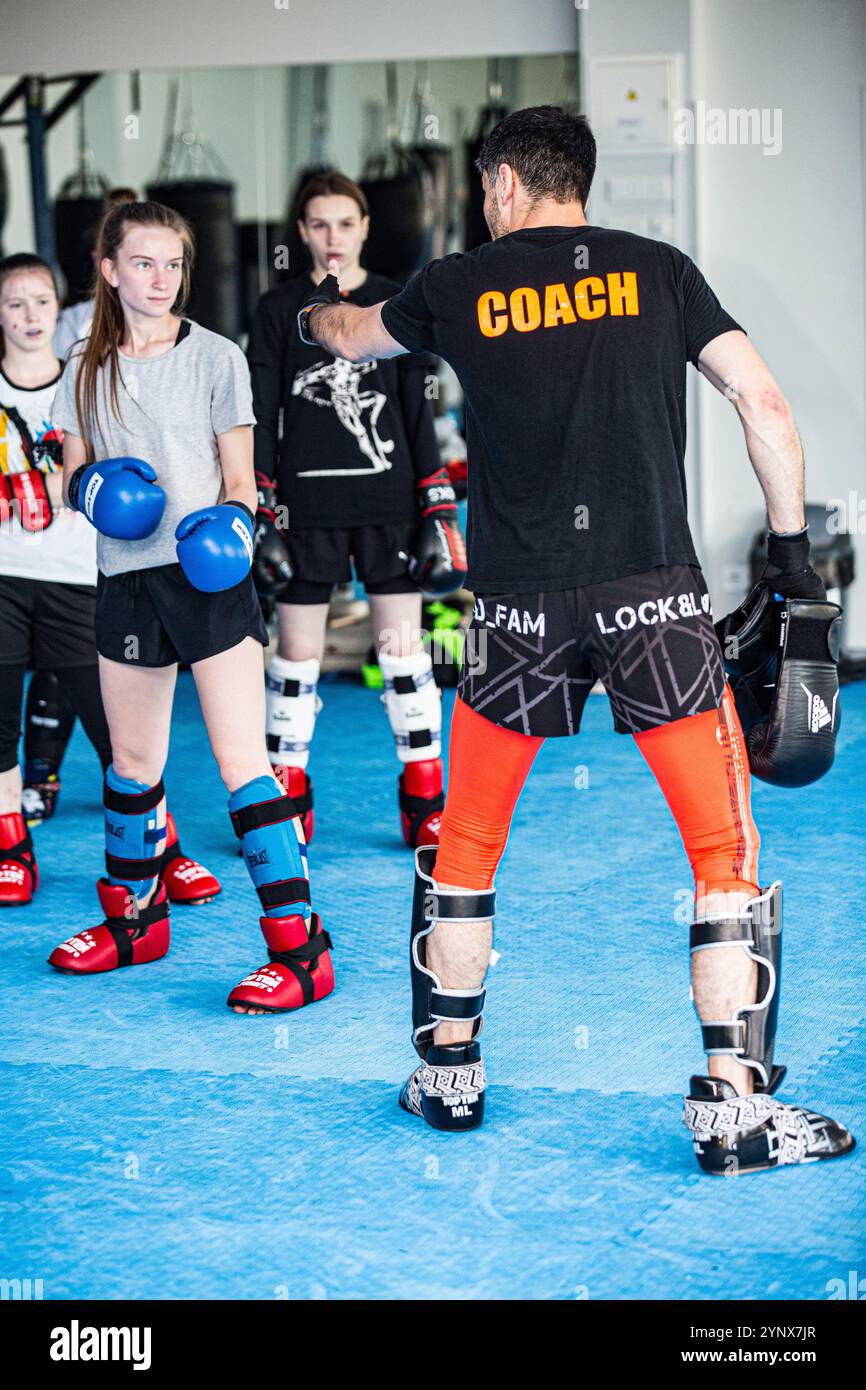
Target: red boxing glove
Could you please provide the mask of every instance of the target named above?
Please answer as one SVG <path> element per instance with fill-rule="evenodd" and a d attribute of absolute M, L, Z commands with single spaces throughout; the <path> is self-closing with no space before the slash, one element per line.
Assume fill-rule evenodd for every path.
<path fill-rule="evenodd" d="M 0 472 L 0 524 L 5 524 L 12 518 L 12 493 L 9 481 L 9 475 Z"/>
<path fill-rule="evenodd" d="M 46 491 L 44 476 L 37 469 L 20 472 L 0 476 L 0 520 L 7 521 L 11 513 L 13 502 L 17 504 L 22 527 L 29 532 L 38 532 L 47 528 L 52 522 L 52 507 Z"/>
<path fill-rule="evenodd" d="M 467 563 L 463 536 L 458 523 L 456 494 L 448 476 L 447 470 L 443 467 L 417 483 L 422 519 L 408 559 L 408 571 L 424 593 L 438 597 L 442 597 L 462 587 L 467 574 Z"/>

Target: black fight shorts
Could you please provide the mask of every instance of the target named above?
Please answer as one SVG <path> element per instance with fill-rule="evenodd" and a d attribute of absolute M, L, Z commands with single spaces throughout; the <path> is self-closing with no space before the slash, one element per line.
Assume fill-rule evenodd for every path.
<path fill-rule="evenodd" d="M 278 598 L 278 603 L 301 604 L 328 603 L 333 585 L 348 583 L 352 577 L 352 560 L 358 577 L 370 594 L 417 593 L 419 588 L 407 573 L 407 556 L 418 527 L 418 521 L 413 522 L 369 525 L 349 529 L 333 527 L 307 528 L 284 533 L 294 573 L 294 578 Z"/>
<path fill-rule="evenodd" d="M 162 667 L 181 662 L 190 665 L 234 647 L 250 635 L 266 647 L 269 640 L 251 575 L 230 589 L 215 593 L 205 593 L 192 586 L 178 563 L 105 576 L 100 573 L 97 588 L 96 621 L 96 643 L 99 654 L 111 660 L 146 667 Z"/>
<path fill-rule="evenodd" d="M 93 586 L 0 575 L 0 662 L 41 670 L 51 670 L 94 665 L 96 660 L 94 617 L 97 589 Z"/>
<path fill-rule="evenodd" d="M 697 566 L 660 567 L 601 584 L 535 594 L 477 596 L 472 623 L 468 632 L 459 694 L 463 701 L 494 724 L 536 737 L 563 737 L 578 733 L 583 707 L 597 678 L 608 693 L 616 732 L 633 734 L 719 707 L 724 689 L 724 671 L 703 574 Z"/>

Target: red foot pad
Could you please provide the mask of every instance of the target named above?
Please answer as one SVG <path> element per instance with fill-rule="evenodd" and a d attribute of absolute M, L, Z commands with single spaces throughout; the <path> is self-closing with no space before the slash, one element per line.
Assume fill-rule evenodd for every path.
<path fill-rule="evenodd" d="M 130 904 L 131 894 L 125 885 L 113 885 L 103 879 L 98 881 L 97 890 L 106 919 L 102 924 L 82 932 L 62 943 L 51 953 L 48 963 L 63 973 L 78 974 L 102 973 L 124 966 L 145 963 L 161 958 L 168 952 L 170 942 L 169 909 L 165 886 L 161 882 L 154 897 L 146 908 L 140 908 L 136 917 L 124 916 Z"/>
<path fill-rule="evenodd" d="M 29 831 L 20 812 L 0 816 L 0 906 L 24 905 L 30 902 L 38 884 L 38 870 Z"/>
<path fill-rule="evenodd" d="M 279 765 L 273 768 L 274 774 L 288 795 L 294 799 L 302 824 L 305 840 L 308 845 L 312 841 L 314 828 L 313 793 L 311 781 L 303 768 Z"/>
<path fill-rule="evenodd" d="M 271 1012 L 295 1010 L 329 995 L 334 987 L 334 974 L 330 954 L 332 943 L 329 935 L 323 928 L 318 914 L 313 913 L 309 937 L 305 919 L 299 915 L 282 918 L 261 917 L 260 923 L 268 948 L 269 962 L 248 976 L 229 994 L 227 1005 L 246 1004 Z"/>
<path fill-rule="evenodd" d="M 184 855 L 181 849 L 174 820 L 171 814 L 166 815 L 166 844 L 160 876 L 166 888 L 169 900 L 174 903 L 189 905 L 201 905 L 210 901 L 221 892 L 221 884 L 206 867 Z"/>
<path fill-rule="evenodd" d="M 401 829 L 405 843 L 412 848 L 428 845 L 438 845 L 441 816 L 444 809 L 443 776 L 442 759 L 436 759 L 407 763 L 398 781 L 398 796 L 401 818 Z"/>

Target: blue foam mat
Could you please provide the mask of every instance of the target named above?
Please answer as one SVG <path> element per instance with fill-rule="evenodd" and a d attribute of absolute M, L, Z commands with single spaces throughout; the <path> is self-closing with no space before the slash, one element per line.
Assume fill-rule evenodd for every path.
<path fill-rule="evenodd" d="M 167 786 L 185 847 L 219 874 L 225 892 L 207 907 L 174 910 L 172 953 L 151 966 L 88 979 L 61 977 L 44 963 L 56 941 L 99 918 L 93 884 L 102 853 L 99 764 L 79 729 L 69 750 L 57 817 L 36 832 L 42 882 L 32 906 L 3 913 L 0 1049 L 4 1123 L 1 1200 L 5 1277 L 43 1279 L 45 1297 L 434 1298 L 827 1298 L 830 1282 L 863 1265 L 864 1171 L 862 1151 L 831 1163 L 722 1181 L 699 1174 L 680 1118 L 682 1089 L 703 1058 L 688 989 L 687 934 L 690 871 L 669 813 L 632 740 L 612 735 L 606 700 L 591 700 L 580 738 L 547 742 L 523 794 L 498 879 L 497 964 L 490 974 L 484 1055 L 491 1078 L 488 1121 L 476 1134 L 441 1136 L 397 1108 L 396 1089 L 411 1068 L 407 955 L 412 859 L 398 836 L 394 750 L 378 697 L 349 682 L 327 681 L 313 756 L 317 828 L 311 854 L 314 900 L 334 938 L 338 988 L 328 1000 L 289 1016 L 237 1017 L 224 1007 L 227 990 L 265 957 L 257 926 L 258 906 L 236 848 L 190 678 L 180 677 Z M 866 686 L 845 688 L 837 764 L 820 784 L 791 793 L 755 784 L 754 809 L 763 839 L 762 882 L 782 877 L 786 895 L 785 983 L 777 1055 L 791 1070 L 783 1095 L 831 1113 L 860 1134 L 866 1024 L 860 944 L 866 903 L 862 819 L 866 741 Z"/>

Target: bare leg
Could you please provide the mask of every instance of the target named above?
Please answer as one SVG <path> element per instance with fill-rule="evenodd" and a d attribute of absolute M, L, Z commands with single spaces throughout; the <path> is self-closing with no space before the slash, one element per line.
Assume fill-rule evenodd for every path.
<path fill-rule="evenodd" d="M 493 920 L 479 922 L 451 921 L 437 923 L 427 938 L 427 965 L 437 975 L 444 989 L 478 990 L 483 983 L 493 944 Z M 436 1026 L 433 1037 L 436 1044 L 445 1044 L 469 1041 L 472 1036 L 473 1022 L 457 1021 L 445 1021 Z M 445 890 L 460 892 L 459 885 L 439 884 Z"/>
<path fill-rule="evenodd" d="M 22 808 L 22 780 L 20 767 L 17 763 L 13 768 L 0 773 L 0 815 L 20 813 Z"/>
<path fill-rule="evenodd" d="M 421 593 L 410 592 L 394 594 L 369 594 L 374 639 L 378 652 L 393 656 L 409 656 L 424 649 L 421 639 Z"/>
<path fill-rule="evenodd" d="M 263 677 L 263 652 L 261 644 L 250 636 L 234 647 L 194 664 L 192 670 L 211 746 L 224 783 L 229 793 L 257 777 L 268 776 L 279 790 L 268 756 L 265 741 L 265 693 Z"/>
<path fill-rule="evenodd" d="M 325 604 L 288 604 L 278 603 L 276 607 L 278 619 L 278 654 L 286 660 L 303 661 L 314 659 L 321 662 L 324 652 L 325 636 L 329 606 Z"/>

